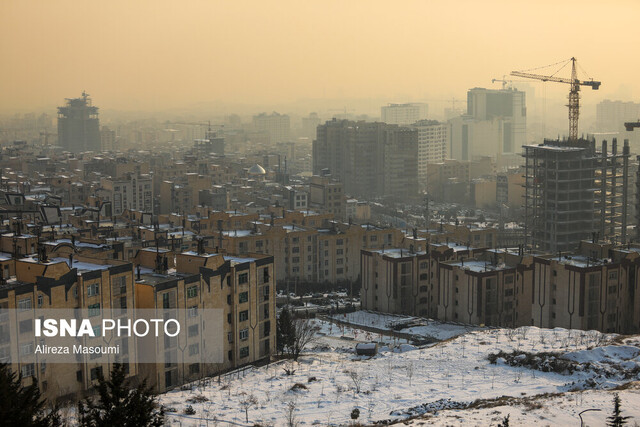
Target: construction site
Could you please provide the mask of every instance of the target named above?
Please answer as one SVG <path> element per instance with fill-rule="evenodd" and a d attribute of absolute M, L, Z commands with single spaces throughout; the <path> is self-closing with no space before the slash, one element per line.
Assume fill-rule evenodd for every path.
<path fill-rule="evenodd" d="M 619 243 L 627 243 L 627 222 L 629 147 L 627 139 L 620 152 L 615 138 L 609 149 L 607 141 L 602 141 L 601 149 L 597 151 L 595 139 L 582 139 L 545 140 L 543 144 L 524 146 L 525 168 L 525 234 L 526 244 L 537 250 L 554 253 L 574 250 L 581 240 L 602 238 Z"/>

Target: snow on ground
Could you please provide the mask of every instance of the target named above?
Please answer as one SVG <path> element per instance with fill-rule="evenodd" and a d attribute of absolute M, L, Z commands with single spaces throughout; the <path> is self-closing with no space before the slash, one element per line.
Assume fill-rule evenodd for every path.
<path fill-rule="evenodd" d="M 385 330 L 393 330 L 404 333 L 439 340 L 445 340 L 471 331 L 485 329 L 475 326 L 449 322 L 444 322 L 416 317 L 380 313 L 361 310 L 352 313 L 340 314 L 332 316 L 333 319 L 354 325 Z"/>
<path fill-rule="evenodd" d="M 612 415 L 614 393 L 618 393 L 621 400 L 622 415 L 634 417 L 629 420 L 628 426 L 640 421 L 640 391 L 636 385 L 630 389 L 618 391 L 604 390 L 594 390 L 582 392 L 568 393 L 558 396 L 515 399 L 509 402 L 480 409 L 454 410 L 445 410 L 433 415 L 428 415 L 419 419 L 411 420 L 408 424 L 412 426 L 463 426 L 467 427 L 478 426 L 498 426 L 508 414 L 509 424 L 513 426 L 530 426 L 534 425 L 549 426 L 580 426 L 580 411 L 591 410 L 581 414 L 585 426 L 604 426 L 607 422 L 606 418 Z M 594 411 L 589 409 L 598 409 Z"/>
<path fill-rule="evenodd" d="M 585 387 L 610 388 L 637 378 L 640 361 L 632 343 L 623 341 L 624 346 L 614 346 L 610 339 L 594 331 L 546 330 L 530 327 L 513 330 L 499 329 L 475 330 L 447 341 L 419 348 L 385 336 L 378 355 L 372 358 L 354 356 L 352 350 L 358 342 L 368 342 L 377 334 L 316 320 L 322 334 L 315 346 L 301 357 L 298 363 L 282 361 L 249 370 L 241 377 L 228 376 L 204 386 L 168 392 L 160 396 L 160 403 L 176 411 L 166 416 L 171 425 L 211 425 L 215 417 L 219 425 L 284 425 L 288 409 L 302 425 L 343 425 L 350 422 L 352 409 L 359 408 L 361 422 L 366 423 L 383 420 L 400 421 L 438 409 L 465 407 L 478 399 L 493 399 L 503 396 L 522 398 L 548 393 L 564 392 Z M 636 369 L 632 378 L 614 370 L 605 375 L 591 370 L 577 371 L 570 375 L 534 370 L 520 366 L 510 366 L 501 359 L 492 365 L 487 359 L 488 353 L 515 351 L 571 353 L 571 358 L 599 363 L 608 363 L 626 371 Z M 608 393 L 580 392 L 581 403 L 572 406 L 569 398 L 558 398 L 562 403 L 548 409 L 540 408 L 534 415 L 521 415 L 527 409 L 507 407 L 509 411 L 513 410 L 512 425 L 529 425 L 534 421 L 552 425 L 565 425 L 564 410 L 575 424 L 575 411 L 597 406 L 609 411 L 611 397 Z M 488 421 L 498 416 L 495 409 L 469 409 L 440 411 L 436 420 L 444 425 L 459 420 L 466 425 L 490 425 Z M 640 406 L 640 398 L 635 390 L 627 390 L 622 396 L 628 408 Z M 252 395 L 258 403 L 249 405 L 247 424 L 243 407 Z M 196 410 L 195 415 L 183 415 L 188 403 Z M 287 375 L 284 368 L 295 369 L 294 375 Z M 604 346 L 590 351 L 585 351 L 596 346 Z"/>

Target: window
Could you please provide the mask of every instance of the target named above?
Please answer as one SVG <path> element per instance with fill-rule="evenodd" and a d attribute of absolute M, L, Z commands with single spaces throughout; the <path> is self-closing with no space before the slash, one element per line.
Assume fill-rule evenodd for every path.
<path fill-rule="evenodd" d="M 18 301 L 18 307 L 19 311 L 23 311 L 28 310 L 32 308 L 31 298 L 25 298 Z"/>
<path fill-rule="evenodd" d="M 228 332 L 228 341 L 229 343 L 233 343 L 233 334 L 232 332 Z"/>
<path fill-rule="evenodd" d="M 618 275 L 617 271 L 611 271 L 608 276 L 609 280 L 616 280 Z"/>
<path fill-rule="evenodd" d="M 98 283 L 95 283 L 88 285 L 87 292 L 88 296 L 90 297 L 99 295 L 99 285 Z"/>
<path fill-rule="evenodd" d="M 93 331 L 94 337 L 98 337 L 101 336 L 101 326 L 99 325 L 93 326 Z"/>
<path fill-rule="evenodd" d="M 198 287 L 196 286 L 192 286 L 187 289 L 187 298 L 192 298 L 197 297 L 198 293 Z"/>
<path fill-rule="evenodd" d="M 34 346 L 32 342 L 28 342 L 30 343 L 25 343 L 20 345 L 19 350 L 19 355 L 22 356 L 33 354 L 33 348 Z"/>
<path fill-rule="evenodd" d="M 44 299 L 42 295 L 38 295 L 37 298 L 37 304 L 38 308 L 42 308 L 44 301 Z"/>
<path fill-rule="evenodd" d="M 97 304 L 93 304 L 89 305 L 88 309 L 88 313 L 89 317 L 99 316 L 100 314 L 100 303 L 95 303 Z"/>
<path fill-rule="evenodd" d="M 336 244 L 339 245 L 343 245 L 344 241 L 343 243 L 343 239 L 337 239 Z"/>
<path fill-rule="evenodd" d="M 239 355 L 240 353 L 240 358 L 245 358 L 249 356 L 249 347 L 241 347 L 240 350 Z"/>
<path fill-rule="evenodd" d="M 165 309 L 171 308 L 170 307 L 170 294 L 167 292 L 162 295 L 163 307 Z"/>
<path fill-rule="evenodd" d="M 428 265 L 427 262 L 421 262 L 419 268 L 422 269 L 426 269 Z"/>
<path fill-rule="evenodd" d="M 248 292 L 243 292 L 239 293 L 239 303 L 244 303 L 248 302 Z"/>
<path fill-rule="evenodd" d="M 32 363 L 24 365 L 21 367 L 21 371 L 22 377 L 29 377 L 33 376 L 35 372 L 34 365 L 35 364 Z"/>
<path fill-rule="evenodd" d="M 199 364 L 195 363 L 189 365 L 189 373 L 192 375 L 200 373 Z"/>
<path fill-rule="evenodd" d="M 194 344 L 189 345 L 189 356 L 193 356 L 199 354 L 199 345 L 198 343 L 194 343 Z"/>
<path fill-rule="evenodd" d="M 240 285 L 248 283 L 248 273 L 243 273 L 238 276 L 238 284 L 240 284 Z"/>
<path fill-rule="evenodd" d="M 249 329 L 247 328 L 240 330 L 239 335 L 240 340 L 247 340 L 249 337 Z"/>
<path fill-rule="evenodd" d="M 240 322 L 247 321 L 248 319 L 248 310 L 244 310 L 239 313 L 239 320 Z"/>
<path fill-rule="evenodd" d="M 188 328 L 188 337 L 193 337 L 198 335 L 199 333 L 199 325 L 197 324 L 193 325 L 190 325 Z"/>
<path fill-rule="evenodd" d="M 198 314 L 198 307 L 196 306 L 192 306 L 188 308 L 188 317 L 191 318 L 196 317 Z"/>

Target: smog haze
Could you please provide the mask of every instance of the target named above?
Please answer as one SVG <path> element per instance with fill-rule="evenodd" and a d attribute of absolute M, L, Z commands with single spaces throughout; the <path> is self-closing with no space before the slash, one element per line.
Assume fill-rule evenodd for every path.
<path fill-rule="evenodd" d="M 157 111 L 173 108 L 193 108 L 232 109 L 240 105 L 273 106 L 293 104 L 302 100 L 333 100 L 340 106 L 341 99 L 374 99 L 436 102 L 454 97 L 462 99 L 470 87 L 499 87 L 490 80 L 503 77 L 513 70 L 528 69 L 576 57 L 590 76 L 603 82 L 601 90 L 588 95 L 588 104 L 608 98 L 625 100 L 639 93 L 637 71 L 640 67 L 640 57 L 631 50 L 638 39 L 637 26 L 640 4 L 633 1 L 619 1 L 607 4 L 597 1 L 537 2 L 485 1 L 328 1 L 318 2 L 282 1 L 115 1 L 87 2 L 65 1 L 3 1 L 0 5 L 0 50 L 4 62 L 0 75 L 0 112 L 54 108 L 65 98 L 87 90 L 103 109 Z M 550 84 L 546 94 L 562 102 L 569 88 Z"/>

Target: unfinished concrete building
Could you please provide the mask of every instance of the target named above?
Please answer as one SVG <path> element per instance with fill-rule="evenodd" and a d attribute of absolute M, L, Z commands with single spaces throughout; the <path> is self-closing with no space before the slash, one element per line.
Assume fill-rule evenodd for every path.
<path fill-rule="evenodd" d="M 58 108 L 58 144 L 66 150 L 76 153 L 84 151 L 101 151 L 101 140 L 98 115 L 98 108 L 92 105 L 90 96 L 83 91 L 81 98 L 70 98 L 66 99 L 66 105 Z"/>
<path fill-rule="evenodd" d="M 622 152 L 618 151 L 617 140 L 613 139 L 610 151 L 606 141 L 602 141 L 601 150 L 597 152 L 595 140 L 580 139 L 576 140 L 545 140 L 543 144 L 524 146 L 525 168 L 525 244 L 535 249 L 555 253 L 575 250 L 580 241 L 597 236 L 601 239 L 626 243 L 627 221 L 629 146 L 626 139 Z"/>

